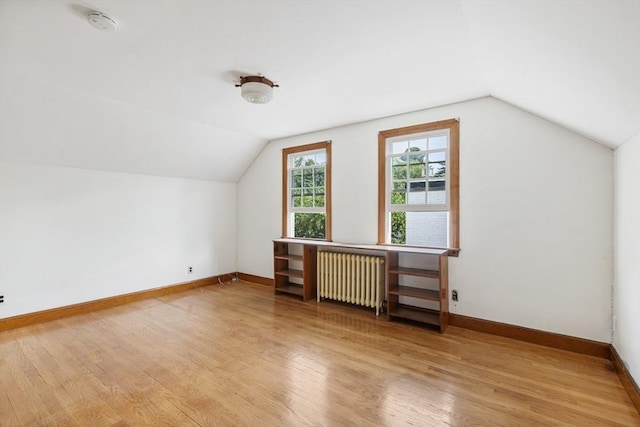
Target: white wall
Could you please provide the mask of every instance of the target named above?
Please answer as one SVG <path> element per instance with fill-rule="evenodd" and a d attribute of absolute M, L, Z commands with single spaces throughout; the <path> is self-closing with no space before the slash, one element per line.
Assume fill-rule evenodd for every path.
<path fill-rule="evenodd" d="M 460 258 L 450 258 L 450 288 L 459 290 L 460 301 L 450 309 L 455 313 L 606 342 L 610 342 L 612 280 L 613 153 L 610 149 L 496 99 L 484 98 L 476 100 L 278 140 L 270 142 L 238 182 L 238 271 L 272 278 L 272 239 L 281 236 L 281 148 L 332 139 L 333 204 L 333 241 L 374 244 L 377 230 L 377 133 L 381 130 L 456 117 L 461 118 L 461 211 L 460 238 L 462 250 Z"/>
<path fill-rule="evenodd" d="M 51 85 L 25 77 L 0 72 L 0 158 L 5 161 L 41 164 L 162 176 L 168 176 L 226 182 L 236 182 L 264 145 L 264 140 L 217 128 L 207 124 L 72 90 L 65 87 Z"/>
<path fill-rule="evenodd" d="M 615 150 L 615 227 L 614 248 L 615 260 L 614 269 L 615 273 L 614 296 L 614 316 L 615 322 L 614 345 L 637 384 L 640 384 L 640 133 Z"/>
<path fill-rule="evenodd" d="M 0 318 L 183 282 L 235 271 L 236 184 L 57 167 L 0 162 L 0 293 L 5 296 L 5 302 L 0 305 Z M 194 274 L 187 274 L 187 266 L 193 266 Z"/>

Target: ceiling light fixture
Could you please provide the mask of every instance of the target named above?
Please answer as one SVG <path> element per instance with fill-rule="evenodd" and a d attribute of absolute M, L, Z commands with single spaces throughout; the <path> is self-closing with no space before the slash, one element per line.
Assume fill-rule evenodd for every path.
<path fill-rule="evenodd" d="M 106 14 L 102 12 L 98 11 L 90 11 L 87 16 L 88 22 L 94 27 L 102 31 L 109 32 L 113 32 L 117 30 L 118 24 L 116 20 L 110 17 Z"/>
<path fill-rule="evenodd" d="M 280 86 L 264 76 L 259 75 L 257 76 L 240 76 L 240 83 L 235 85 L 237 87 L 241 87 L 241 96 L 250 103 L 259 104 L 265 104 L 271 101 L 273 97 L 273 88 Z"/>

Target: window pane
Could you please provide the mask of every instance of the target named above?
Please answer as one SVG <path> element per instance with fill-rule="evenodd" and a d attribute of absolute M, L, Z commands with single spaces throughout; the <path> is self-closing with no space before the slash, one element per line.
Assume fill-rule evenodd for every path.
<path fill-rule="evenodd" d="M 406 179 L 408 170 L 407 165 L 408 158 L 405 156 L 398 157 L 392 157 L 392 173 L 393 179 Z"/>
<path fill-rule="evenodd" d="M 429 138 L 429 150 L 439 149 L 446 148 L 447 144 L 447 139 L 448 139 L 446 135 L 440 135 L 442 136 L 437 136 Z"/>
<path fill-rule="evenodd" d="M 409 182 L 409 191 L 412 192 L 424 192 L 426 188 L 426 184 L 425 181 L 412 181 L 414 182 Z"/>
<path fill-rule="evenodd" d="M 294 237 L 312 238 L 321 239 L 326 238 L 326 218 L 324 213 L 294 213 Z"/>
<path fill-rule="evenodd" d="M 406 155 L 402 156 L 396 156 L 392 157 L 392 165 L 404 165 L 407 163 L 408 159 Z"/>
<path fill-rule="evenodd" d="M 325 205 L 325 199 L 324 195 L 320 195 L 316 194 L 315 199 L 315 207 L 324 207 Z"/>
<path fill-rule="evenodd" d="M 398 154 L 406 152 L 408 149 L 408 141 L 398 141 L 400 142 L 396 142 L 392 143 L 392 154 Z"/>
<path fill-rule="evenodd" d="M 302 203 L 301 190 L 292 190 L 292 201 L 291 205 L 294 207 L 301 207 Z"/>
<path fill-rule="evenodd" d="M 402 192 L 406 191 L 407 185 L 406 181 L 394 181 L 393 184 L 393 190 L 397 192 L 399 192 L 401 189 Z"/>
<path fill-rule="evenodd" d="M 430 180 L 429 183 L 429 192 L 436 191 L 445 191 L 446 187 L 446 181 L 442 179 L 436 179 L 434 180 Z"/>
<path fill-rule="evenodd" d="M 429 191 L 427 195 L 427 204 L 432 205 L 445 205 L 446 203 L 446 192 L 444 191 Z"/>
<path fill-rule="evenodd" d="M 420 178 L 425 177 L 426 170 L 425 165 L 425 154 L 419 154 L 417 155 L 411 155 L 410 157 L 409 174 L 409 178 Z"/>
<path fill-rule="evenodd" d="M 446 153 L 442 151 L 441 152 L 437 152 L 429 153 L 429 162 L 444 162 L 446 159 Z"/>
<path fill-rule="evenodd" d="M 302 171 L 300 170 L 295 170 L 293 171 L 292 172 L 292 180 L 291 187 L 294 188 L 301 188 L 302 186 Z"/>
<path fill-rule="evenodd" d="M 448 247 L 448 229 L 449 216 L 448 212 L 401 212 L 406 215 L 406 225 L 406 244 L 409 245 L 447 247 Z"/>
<path fill-rule="evenodd" d="M 420 138 L 422 139 L 418 139 L 410 141 L 410 148 L 415 149 L 417 148 L 420 151 L 426 151 L 427 149 L 427 142 L 426 138 Z"/>
<path fill-rule="evenodd" d="M 392 192 L 391 195 L 391 204 L 394 205 L 402 205 L 406 204 L 406 194 L 403 190 L 403 192 Z"/>
<path fill-rule="evenodd" d="M 324 168 L 317 168 L 315 169 L 314 180 L 314 186 L 319 187 L 323 187 L 324 185 L 324 177 L 325 175 Z"/>
<path fill-rule="evenodd" d="M 406 244 L 406 212 L 391 212 L 390 218 L 391 224 L 390 228 L 391 232 L 391 243 L 396 244 Z"/>
<path fill-rule="evenodd" d="M 304 189 L 303 198 L 303 207 L 313 207 L 313 196 L 314 196 L 313 192 L 313 188 L 308 188 L 310 189 Z"/>
<path fill-rule="evenodd" d="M 429 177 L 445 177 L 446 175 L 446 171 L 445 164 L 443 163 L 429 163 L 428 167 L 429 173 Z"/>
<path fill-rule="evenodd" d="M 435 180 L 429 181 L 429 184 L 427 198 L 427 204 L 432 205 L 446 205 L 447 201 L 446 185 L 446 181 L 442 179 L 437 179 Z"/>
<path fill-rule="evenodd" d="M 313 185 L 313 169 L 304 169 L 303 172 L 303 186 L 306 187 L 312 187 Z"/>
<path fill-rule="evenodd" d="M 420 181 L 416 182 L 409 182 L 409 193 L 407 201 L 407 204 L 424 204 L 426 201 L 426 181 Z"/>
<path fill-rule="evenodd" d="M 326 153 L 324 152 L 320 153 L 317 153 L 315 156 L 316 164 L 325 164 L 326 162 Z"/>
<path fill-rule="evenodd" d="M 435 153 L 429 153 L 428 158 L 428 165 L 429 177 L 444 177 L 446 174 L 446 156 L 445 152 L 437 152 Z"/>

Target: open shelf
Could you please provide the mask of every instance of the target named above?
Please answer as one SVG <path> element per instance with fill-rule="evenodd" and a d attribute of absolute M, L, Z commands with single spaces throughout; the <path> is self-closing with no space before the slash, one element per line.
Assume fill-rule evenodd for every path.
<path fill-rule="evenodd" d="M 302 270 L 290 269 L 283 269 L 285 270 L 276 271 L 275 274 L 278 275 L 292 277 L 303 278 L 303 272 Z"/>
<path fill-rule="evenodd" d="M 438 270 L 433 270 L 413 268 L 395 266 L 395 267 L 390 268 L 389 272 L 393 274 L 400 274 L 412 276 L 432 278 L 438 279 L 440 277 Z"/>
<path fill-rule="evenodd" d="M 439 291 L 435 290 L 424 289 L 415 287 L 407 286 L 390 286 L 389 293 L 390 295 L 407 296 L 422 299 L 434 301 L 440 301 L 440 295 Z"/>
<path fill-rule="evenodd" d="M 284 293 L 301 297 L 304 301 L 316 298 L 316 257 L 317 249 L 315 245 L 309 244 L 289 239 L 278 239 L 273 241 L 274 247 L 273 259 L 274 261 L 274 293 L 279 294 Z M 292 281 L 293 278 L 300 279 Z"/>
<path fill-rule="evenodd" d="M 439 326 L 440 333 L 444 333 L 448 325 L 448 261 L 446 252 L 439 253 L 427 252 L 406 252 L 399 250 L 387 254 L 388 261 L 387 280 L 388 287 L 387 292 L 388 319 L 403 318 L 422 323 Z M 427 268 L 416 268 L 423 266 Z M 428 300 L 431 304 L 426 304 Z"/>
<path fill-rule="evenodd" d="M 291 261 L 298 261 L 302 262 L 304 260 L 303 259 L 302 255 L 275 255 L 274 258 L 277 259 Z"/>
<path fill-rule="evenodd" d="M 290 283 L 285 285 L 275 288 L 275 291 L 278 292 L 294 295 L 302 297 L 304 294 L 304 290 L 302 285 L 297 284 L 293 283 Z"/>
<path fill-rule="evenodd" d="M 402 318 L 419 322 L 434 325 L 440 326 L 440 312 L 436 310 L 423 309 L 416 307 L 404 305 L 399 305 L 394 310 L 390 310 L 388 314 L 390 318 Z"/>

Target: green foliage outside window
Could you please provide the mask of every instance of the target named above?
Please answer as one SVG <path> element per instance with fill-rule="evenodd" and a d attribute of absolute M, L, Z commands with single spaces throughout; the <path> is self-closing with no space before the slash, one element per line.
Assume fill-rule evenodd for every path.
<path fill-rule="evenodd" d="M 291 187 L 292 207 L 325 207 L 325 167 L 322 162 L 317 163 L 315 155 L 302 155 L 294 158 L 293 163 L 295 168 L 303 168 L 301 169 L 293 169 Z M 326 239 L 326 217 L 325 213 L 306 213 L 296 212 L 294 215 L 294 236 L 299 237 L 319 239 Z"/>
<path fill-rule="evenodd" d="M 326 239 L 326 222 L 324 213 L 294 213 L 294 232 L 295 237 L 299 237 L 319 239 Z"/>
<path fill-rule="evenodd" d="M 406 244 L 406 212 L 400 212 L 391 212 L 391 243 L 396 244 Z"/>

